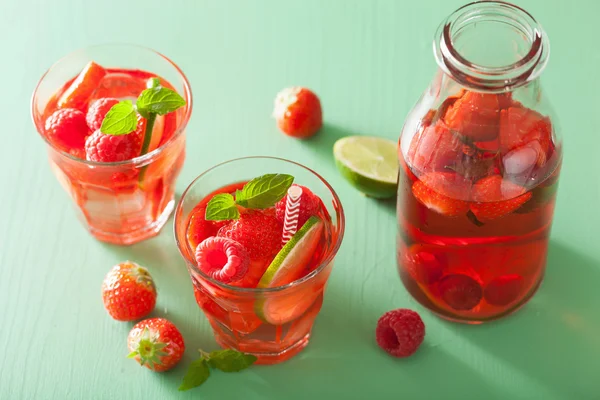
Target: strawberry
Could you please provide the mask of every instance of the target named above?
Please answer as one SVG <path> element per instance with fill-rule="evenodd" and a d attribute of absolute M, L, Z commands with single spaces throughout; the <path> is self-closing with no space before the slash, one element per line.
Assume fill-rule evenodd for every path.
<path fill-rule="evenodd" d="M 450 172 L 435 172 L 424 175 L 412 185 L 412 190 L 414 197 L 428 208 L 446 216 L 455 217 L 466 213 L 469 209 L 468 202 L 462 199 L 469 195 L 470 187 L 470 182 L 464 179 L 460 175 Z"/>
<path fill-rule="evenodd" d="M 479 180 L 472 188 L 472 201 L 470 209 L 480 222 L 488 222 L 502 217 L 511 213 L 516 210 L 529 200 L 532 196 L 531 192 L 527 192 L 524 188 L 508 180 L 503 179 L 501 175 L 493 175 Z"/>
<path fill-rule="evenodd" d="M 113 319 L 120 321 L 132 321 L 142 318 L 150 313 L 155 307 L 157 294 L 153 279 L 147 269 L 133 262 L 127 261 L 116 265 L 108 272 L 102 284 L 102 294 L 104 306 Z"/>
<path fill-rule="evenodd" d="M 458 136 L 452 133 L 441 119 L 434 124 L 425 128 L 413 137 L 408 152 L 408 163 L 415 169 L 421 173 L 427 172 L 442 171 L 448 166 L 454 165 L 462 158 L 463 152 L 463 144 Z"/>
<path fill-rule="evenodd" d="M 119 103 L 119 100 L 115 98 L 103 98 L 93 101 L 87 111 L 86 117 L 86 121 L 89 127 L 92 132 L 100 129 L 103 120 L 106 115 L 113 105 Z"/>
<path fill-rule="evenodd" d="M 229 223 L 231 221 L 207 221 L 205 218 L 206 208 L 206 204 L 202 204 L 197 206 L 195 210 L 192 211 L 188 224 L 187 237 L 188 242 L 191 248 L 195 251 L 199 244 L 210 236 L 216 236 L 219 229 Z"/>
<path fill-rule="evenodd" d="M 185 351 L 185 344 L 182 335 L 176 326 L 171 322 L 163 318 L 152 318 L 140 322 L 135 325 L 129 333 L 127 341 L 130 353 L 127 357 L 135 359 L 141 365 L 151 370 L 158 372 L 166 371 L 174 367 L 181 359 Z"/>
<path fill-rule="evenodd" d="M 85 115 L 79 110 L 71 108 L 65 108 L 54 111 L 45 121 L 45 133 L 49 141 L 58 148 L 64 151 L 69 152 L 79 157 L 82 153 L 79 151 L 84 149 L 86 138 L 90 133 L 86 123 Z"/>
<path fill-rule="evenodd" d="M 501 150 L 505 152 L 526 146 L 533 149 L 537 153 L 536 164 L 539 168 L 546 163 L 550 151 L 552 147 L 552 126 L 549 118 L 525 107 L 511 107 L 501 112 L 499 137 Z"/>
<path fill-rule="evenodd" d="M 271 261 L 272 260 L 261 260 L 251 261 L 248 268 L 247 272 L 242 279 L 230 284 L 233 286 L 248 288 L 256 288 L 258 284 L 265 272 L 269 266 Z"/>
<path fill-rule="evenodd" d="M 75 108 L 85 112 L 86 110 L 88 101 L 100 83 L 102 79 L 106 74 L 106 70 L 102 67 L 92 61 L 90 61 L 60 97 L 57 104 L 59 108 Z"/>
<path fill-rule="evenodd" d="M 274 107 L 273 116 L 276 118 L 279 129 L 284 133 L 290 136 L 303 139 L 313 136 L 322 126 L 323 121 L 320 101 L 316 94 L 307 88 L 299 87 L 290 87 L 283 90 L 277 94 Z"/>
<path fill-rule="evenodd" d="M 487 141 L 495 139 L 498 134 L 498 127 L 500 112 L 499 98 L 496 94 L 480 93 L 470 91 L 466 91 L 447 111 L 444 117 L 444 120 L 449 128 L 459 133 L 463 136 L 473 141 Z"/>
<path fill-rule="evenodd" d="M 298 228 L 302 227 L 304 224 L 311 216 L 316 215 L 321 211 L 321 199 L 317 196 L 309 189 L 307 187 L 293 184 L 292 186 L 299 186 L 302 190 L 302 194 L 300 198 L 300 202 L 298 222 Z M 288 195 L 286 194 L 275 206 L 276 216 L 279 221 L 283 224 L 285 218 L 285 214 Z"/>
<path fill-rule="evenodd" d="M 246 210 L 246 212 L 242 213 L 239 219 L 232 222 L 222 227 L 216 236 L 232 239 L 236 241 L 246 248 L 250 257 L 251 261 L 266 259 L 272 260 L 272 259 L 282 247 L 282 237 L 283 225 L 273 214 L 272 210 Z"/>

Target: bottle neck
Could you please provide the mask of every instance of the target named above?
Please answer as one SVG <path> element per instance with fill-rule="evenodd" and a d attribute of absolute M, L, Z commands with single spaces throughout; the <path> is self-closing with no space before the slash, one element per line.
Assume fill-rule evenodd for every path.
<path fill-rule="evenodd" d="M 538 78 L 546 66 L 549 55 L 549 44 L 547 36 L 541 26 L 529 13 L 515 5 L 499 1 L 480 1 L 463 6 L 448 17 L 437 30 L 434 41 L 434 52 L 437 62 L 441 69 L 462 85 L 473 90 L 488 92 L 502 92 L 511 91 Z"/>

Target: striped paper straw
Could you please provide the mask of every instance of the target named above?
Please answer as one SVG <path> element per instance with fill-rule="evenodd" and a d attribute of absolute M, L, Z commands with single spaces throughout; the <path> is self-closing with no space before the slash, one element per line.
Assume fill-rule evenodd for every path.
<path fill-rule="evenodd" d="M 298 221 L 299 217 L 302 192 L 302 188 L 298 186 L 291 186 L 288 190 L 288 196 L 287 198 L 282 240 L 284 246 L 292 237 L 296 232 L 298 228 Z"/>

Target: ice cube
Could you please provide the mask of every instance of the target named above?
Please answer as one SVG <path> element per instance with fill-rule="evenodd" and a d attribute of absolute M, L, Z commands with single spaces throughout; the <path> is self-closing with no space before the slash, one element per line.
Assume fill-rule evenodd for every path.
<path fill-rule="evenodd" d="M 524 146 L 508 152 L 503 158 L 504 171 L 506 176 L 510 178 L 510 180 L 522 186 L 526 186 L 530 178 L 538 157 L 536 150 L 528 146 Z"/>
<path fill-rule="evenodd" d="M 105 225 L 110 225 L 118 227 L 126 220 L 131 220 L 136 218 L 139 214 L 143 214 L 146 198 L 141 190 L 125 193 L 118 193 L 113 191 L 94 188 L 88 188 L 84 195 L 85 201 L 83 205 L 84 212 L 89 220 L 96 221 Z"/>

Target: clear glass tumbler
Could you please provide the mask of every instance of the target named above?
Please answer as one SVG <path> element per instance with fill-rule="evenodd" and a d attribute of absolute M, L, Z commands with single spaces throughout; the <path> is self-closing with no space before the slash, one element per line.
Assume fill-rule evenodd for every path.
<path fill-rule="evenodd" d="M 51 169 L 75 204 L 78 216 L 93 236 L 102 241 L 123 245 L 133 244 L 158 234 L 174 208 L 174 188 L 185 159 L 185 129 L 192 111 L 192 97 L 189 82 L 179 67 L 166 57 L 150 49 L 133 45 L 120 44 L 94 46 L 73 52 L 55 63 L 42 77 L 33 94 L 31 109 L 34 124 L 41 137 L 46 141 Z M 91 61 L 103 66 L 108 72 L 101 81 L 91 98 L 111 97 L 134 100 L 144 88 L 148 76 L 157 76 L 166 82 L 186 100 L 186 104 L 164 120 L 163 139 L 158 147 L 148 153 L 127 161 L 103 163 L 84 160 L 86 156 L 63 150 L 57 146 L 45 135 L 45 121 L 56 104 L 56 99 L 71 80 Z"/>
<path fill-rule="evenodd" d="M 326 284 L 333 266 L 333 260 L 340 246 L 344 233 L 344 213 L 339 198 L 331 186 L 315 172 L 300 164 L 283 159 L 268 157 L 248 157 L 225 162 L 208 170 L 195 179 L 185 191 L 176 208 L 174 229 L 178 247 L 186 263 L 192 280 L 196 300 L 213 328 L 216 340 L 223 348 L 231 348 L 257 356 L 260 364 L 273 364 L 287 360 L 303 349 L 308 343 L 314 321 L 321 308 Z M 331 218 L 325 218 L 324 238 L 311 257 L 316 257 L 314 267 L 303 277 L 283 286 L 265 288 L 239 287 L 222 283 L 208 276 L 198 268 L 194 255 L 195 251 L 187 240 L 187 232 L 192 213 L 198 204 L 217 191 L 231 192 L 235 184 L 242 184 L 256 177 L 271 173 L 279 173 L 293 175 L 297 184 L 305 186 L 322 199 L 323 204 Z"/>

